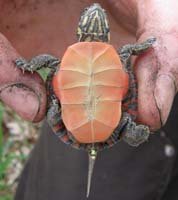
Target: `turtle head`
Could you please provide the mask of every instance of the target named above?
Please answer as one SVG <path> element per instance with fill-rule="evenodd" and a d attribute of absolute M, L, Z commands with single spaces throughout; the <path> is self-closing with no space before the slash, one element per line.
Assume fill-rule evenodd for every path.
<path fill-rule="evenodd" d="M 84 9 L 83 13 L 81 15 L 78 26 L 77 32 L 77 36 L 79 41 L 92 41 L 105 42 L 109 42 L 110 36 L 108 20 L 104 9 L 102 9 L 100 5 L 97 3 L 95 3 L 90 6 Z"/>

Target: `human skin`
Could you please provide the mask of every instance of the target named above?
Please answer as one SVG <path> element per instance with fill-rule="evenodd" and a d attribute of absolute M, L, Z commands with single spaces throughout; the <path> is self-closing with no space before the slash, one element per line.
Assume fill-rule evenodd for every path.
<path fill-rule="evenodd" d="M 76 42 L 75 32 L 80 14 L 83 8 L 93 3 L 95 1 L 84 0 L 76 1 L 68 0 L 61 2 L 53 0 L 34 1 L 0 0 L 1 11 L 0 16 L 0 26 L 2 34 L 0 37 L 0 87 L 1 91 L 0 96 L 1 100 L 11 107 L 21 116 L 25 119 L 36 122 L 41 120 L 44 117 L 46 108 L 46 94 L 44 84 L 41 78 L 36 74 L 25 73 L 24 76 L 21 71 L 15 68 L 13 61 L 19 57 L 31 58 L 32 56 L 43 53 L 49 53 L 61 58 L 67 46 Z M 138 82 L 138 121 L 145 124 L 149 125 L 152 130 L 156 130 L 165 124 L 175 95 L 177 91 L 178 77 L 178 44 L 177 26 L 178 20 L 178 2 L 175 0 L 167 0 L 163 1 L 159 0 L 107 0 L 105 1 L 98 1 L 105 9 L 109 17 L 111 33 L 111 43 L 117 48 L 125 44 L 137 41 L 141 42 L 152 36 L 156 37 L 157 40 L 152 49 L 137 58 L 134 63 L 134 68 Z M 16 83 L 21 83 L 17 88 Z"/>

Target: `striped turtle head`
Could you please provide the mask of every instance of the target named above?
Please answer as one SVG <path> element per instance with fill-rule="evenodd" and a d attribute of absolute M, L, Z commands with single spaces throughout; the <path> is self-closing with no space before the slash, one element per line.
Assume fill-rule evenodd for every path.
<path fill-rule="evenodd" d="M 101 8 L 101 6 L 97 3 L 95 3 L 90 6 L 84 9 L 83 13 L 81 15 L 78 26 L 77 32 L 77 36 L 79 41 L 92 41 L 105 42 L 109 42 L 110 37 L 109 26 L 107 16 L 105 10 Z"/>

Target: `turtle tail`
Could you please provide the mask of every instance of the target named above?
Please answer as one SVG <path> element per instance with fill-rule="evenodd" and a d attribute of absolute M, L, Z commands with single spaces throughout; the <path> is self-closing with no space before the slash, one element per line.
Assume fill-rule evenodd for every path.
<path fill-rule="evenodd" d="M 88 175 L 87 188 L 87 192 L 86 197 L 88 198 L 90 193 L 91 183 L 92 176 L 95 163 L 97 155 L 97 150 L 93 148 L 91 148 L 88 153 Z"/>

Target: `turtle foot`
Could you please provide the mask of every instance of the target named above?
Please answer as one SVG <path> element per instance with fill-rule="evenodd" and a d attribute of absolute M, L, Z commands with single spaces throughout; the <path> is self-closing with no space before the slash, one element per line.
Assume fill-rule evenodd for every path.
<path fill-rule="evenodd" d="M 42 68 L 47 68 L 56 69 L 56 68 L 59 64 L 60 63 L 59 59 L 58 59 L 51 55 L 45 54 L 41 54 L 43 55 L 39 55 L 33 58 L 29 61 L 25 60 L 24 58 L 20 58 L 16 60 L 15 59 L 15 63 L 17 67 L 18 68 L 22 69 L 23 72 L 26 71 L 32 72 L 33 74 L 33 72 L 38 70 Z"/>
<path fill-rule="evenodd" d="M 136 125 L 136 123 L 134 122 L 130 122 L 132 123 L 128 123 L 122 137 L 125 142 L 132 146 L 135 146 L 136 147 L 148 140 L 149 134 L 150 136 L 150 131 L 148 126 L 142 125 Z"/>

